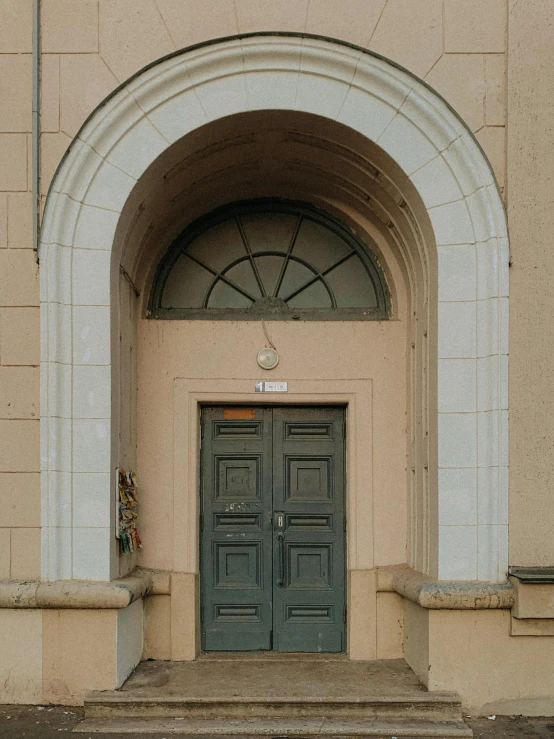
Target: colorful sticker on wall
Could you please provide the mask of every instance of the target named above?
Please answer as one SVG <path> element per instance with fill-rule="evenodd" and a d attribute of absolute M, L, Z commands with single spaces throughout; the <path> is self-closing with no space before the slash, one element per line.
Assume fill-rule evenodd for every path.
<path fill-rule="evenodd" d="M 119 469 L 117 473 L 118 485 L 118 536 L 120 544 L 120 552 L 124 554 L 129 554 L 143 547 L 136 527 L 138 516 L 138 498 L 137 491 L 138 487 L 135 473 L 124 469 Z"/>

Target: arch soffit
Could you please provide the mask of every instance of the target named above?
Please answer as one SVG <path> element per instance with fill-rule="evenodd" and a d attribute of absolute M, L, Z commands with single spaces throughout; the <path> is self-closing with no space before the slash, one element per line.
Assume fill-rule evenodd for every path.
<path fill-rule="evenodd" d="M 150 164 L 171 144 L 204 124 L 235 113 L 267 109 L 297 110 L 333 119 L 361 133 L 384 150 L 409 177 L 427 209 L 439 254 L 439 388 L 442 359 L 496 357 L 485 381 L 488 395 L 485 411 L 503 411 L 504 388 L 499 385 L 499 362 L 506 349 L 508 243 L 504 210 L 491 169 L 476 140 L 446 102 L 410 73 L 371 53 L 330 40 L 306 36 L 254 35 L 218 41 L 173 55 L 145 69 L 117 90 L 84 124 L 58 168 L 47 197 L 39 255 L 46 268 L 41 269 L 41 301 L 45 313 L 42 361 L 48 364 L 47 385 L 57 385 L 53 364 L 72 364 L 83 348 L 84 363 L 109 365 L 110 337 L 96 335 L 94 347 L 76 347 L 70 307 L 78 308 L 82 323 L 89 311 L 109 322 L 112 250 L 118 218 L 133 187 Z M 457 425 L 448 409 L 442 412 L 439 393 L 439 467 L 478 467 L 477 454 L 469 451 L 466 459 L 450 463 L 447 440 Z M 459 267 L 458 282 L 441 277 L 441 247 L 476 244 L 476 256 Z M 78 465 L 70 443 L 67 451 L 51 440 L 46 431 L 43 471 L 64 470 L 75 472 Z M 459 579 L 499 579 L 506 570 L 498 555 L 503 546 L 495 544 L 484 572 L 458 572 L 449 564 L 438 566 L 441 577 L 460 575 Z M 490 467 L 506 464 L 504 452 L 491 438 L 507 437 L 503 427 L 496 418 L 485 442 Z M 43 419 L 72 417 L 72 412 L 60 408 L 66 401 L 44 389 Z M 459 349 L 459 331 L 469 315 L 476 328 L 476 339 Z M 47 579 L 69 576 L 58 568 L 53 571 L 46 562 Z M 99 472 L 109 472 L 109 453 L 101 456 Z M 465 310 L 446 306 L 441 314 L 441 303 L 464 304 Z M 100 565 L 99 580 L 110 576 Z M 474 433 L 477 450 L 477 416 Z M 469 410 L 480 411 L 475 402 Z"/>

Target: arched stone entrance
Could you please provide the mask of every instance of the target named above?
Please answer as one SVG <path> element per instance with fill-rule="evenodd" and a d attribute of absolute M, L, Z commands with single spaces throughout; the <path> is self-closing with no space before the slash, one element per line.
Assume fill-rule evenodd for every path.
<path fill-rule="evenodd" d="M 320 117 L 330 126 L 341 126 L 383 153 L 383 168 L 362 166 L 410 225 L 411 240 L 399 235 L 397 251 L 404 254 L 413 317 L 411 373 L 412 441 L 409 516 L 409 563 L 416 569 L 444 579 L 503 580 L 507 564 L 507 522 L 500 514 L 507 477 L 507 280 L 508 248 L 504 212 L 490 167 L 471 134 L 444 101 L 409 73 L 369 53 L 325 39 L 272 35 L 256 35 L 212 43 L 174 55 L 141 72 L 115 92 L 85 123 L 58 169 L 47 200 L 41 238 L 42 400 L 43 579 L 109 580 L 119 573 L 113 528 L 113 476 L 120 457 L 120 332 L 119 276 L 122 259 L 127 273 L 124 234 L 133 216 L 127 204 L 140 193 L 143 175 L 173 146 L 211 123 L 216 128 L 223 119 L 270 110 Z M 454 525 L 448 515 L 460 490 L 472 489 L 481 509 L 495 512 L 484 525 Z M 318 130 L 305 129 L 298 135 L 318 137 Z M 394 218 L 389 231 L 394 238 Z"/>

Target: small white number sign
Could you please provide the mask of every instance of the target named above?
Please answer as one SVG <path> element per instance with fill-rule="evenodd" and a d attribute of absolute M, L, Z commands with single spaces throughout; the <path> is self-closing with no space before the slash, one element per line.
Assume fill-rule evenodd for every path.
<path fill-rule="evenodd" d="M 268 381 L 260 381 L 255 383 L 255 392 L 288 392 L 288 382 Z"/>

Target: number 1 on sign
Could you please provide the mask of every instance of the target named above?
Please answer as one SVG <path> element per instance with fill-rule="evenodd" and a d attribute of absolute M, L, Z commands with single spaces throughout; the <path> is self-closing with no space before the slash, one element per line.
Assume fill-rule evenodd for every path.
<path fill-rule="evenodd" d="M 288 392 L 288 382 L 268 381 L 258 381 L 255 385 L 255 392 Z"/>

